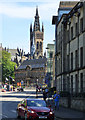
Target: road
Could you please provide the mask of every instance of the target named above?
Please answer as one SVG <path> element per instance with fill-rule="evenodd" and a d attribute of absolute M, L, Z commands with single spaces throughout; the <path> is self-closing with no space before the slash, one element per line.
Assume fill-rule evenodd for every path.
<path fill-rule="evenodd" d="M 16 118 L 16 112 L 17 104 L 22 100 L 27 97 L 35 98 L 36 97 L 35 90 L 36 89 L 28 89 L 23 92 L 16 92 L 18 91 L 14 92 L 8 92 L 10 91 L 6 92 L 2 92 L 0 95 L 0 105 L 2 105 L 2 109 L 0 111 L 0 120 L 1 120 L 2 117 L 2 120 L 15 120 Z M 42 94 L 38 94 L 38 98 L 44 99 L 42 97 Z"/>
<path fill-rule="evenodd" d="M 22 100 L 27 97 L 32 97 L 30 98 L 35 97 L 36 93 L 35 95 L 35 88 L 34 90 L 30 89 L 27 90 L 23 91 L 25 92 L 8 92 L 10 91 L 6 92 L 2 92 L 0 95 L 0 106 L 1 104 L 0 108 L 1 108 L 2 105 L 2 112 L 1 109 L 0 110 L 0 120 L 2 116 L 2 118 L 16 118 L 16 112 L 17 104 Z"/>
<path fill-rule="evenodd" d="M 29 88 L 30 89 L 25 89 L 25 91 L 23 92 L 16 92 L 18 91 L 12 92 L 0 92 L 0 120 L 1 120 L 2 117 L 2 120 L 18 120 L 16 117 L 16 112 L 17 104 L 22 100 L 27 97 L 34 98 L 36 97 L 36 93 L 35 91 L 37 90 L 33 89 Z M 75 118 L 77 119 L 78 117 L 78 120 L 85 120 L 80 118 L 82 118 L 83 115 L 84 117 L 84 113 L 77 111 L 65 108 L 63 108 L 61 107 L 57 112 L 55 109 L 54 113 L 55 111 L 55 120 L 67 120 L 63 118 Z M 53 108 L 53 103 L 51 102 L 50 104 L 51 97 L 48 101 L 48 105 L 49 103 Z M 42 97 L 42 94 L 38 94 L 38 98 L 44 99 Z M 73 120 L 75 119 L 71 119 L 69 120 Z"/>

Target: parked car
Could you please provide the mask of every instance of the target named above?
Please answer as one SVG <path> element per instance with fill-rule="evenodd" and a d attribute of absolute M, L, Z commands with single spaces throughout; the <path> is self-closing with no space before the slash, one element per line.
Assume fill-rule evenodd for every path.
<path fill-rule="evenodd" d="M 46 102 L 44 100 L 38 99 L 27 98 L 23 100 L 18 104 L 17 109 L 17 118 L 25 118 L 25 120 L 28 120 L 26 119 L 31 120 L 39 120 L 43 119 L 48 120 L 54 120 L 54 112 L 52 108 L 51 107 L 47 107 L 46 104 Z"/>

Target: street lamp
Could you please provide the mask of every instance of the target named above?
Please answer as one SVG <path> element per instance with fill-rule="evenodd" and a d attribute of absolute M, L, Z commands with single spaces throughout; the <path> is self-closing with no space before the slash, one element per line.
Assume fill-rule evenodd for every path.
<path fill-rule="evenodd" d="M 51 79 L 51 55 L 50 57 L 50 81 Z M 46 47 L 47 51 L 49 48 L 50 54 L 51 52 L 51 51 L 49 47 Z"/>

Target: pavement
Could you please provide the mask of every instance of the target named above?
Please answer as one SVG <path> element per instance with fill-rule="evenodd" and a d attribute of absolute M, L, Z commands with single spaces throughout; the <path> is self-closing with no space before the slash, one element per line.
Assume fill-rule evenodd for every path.
<path fill-rule="evenodd" d="M 68 108 L 61 106 L 60 105 L 59 110 L 54 108 L 54 102 L 51 98 L 50 100 L 47 100 L 47 104 L 50 105 L 51 105 L 51 106 L 54 110 L 55 115 L 56 119 L 57 120 L 57 119 L 60 120 L 85 120 L 85 113 L 80 111 L 75 110 L 70 108 Z"/>

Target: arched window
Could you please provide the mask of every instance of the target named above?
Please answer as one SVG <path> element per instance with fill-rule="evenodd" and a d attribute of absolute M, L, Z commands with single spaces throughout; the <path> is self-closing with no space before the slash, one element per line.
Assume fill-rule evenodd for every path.
<path fill-rule="evenodd" d="M 42 42 L 40 42 L 40 49 L 42 49 Z"/>
<path fill-rule="evenodd" d="M 39 49 L 39 42 L 37 42 L 37 49 Z"/>

